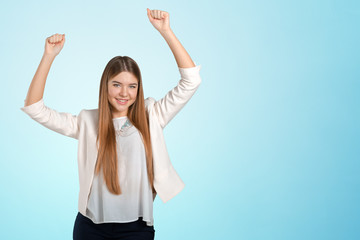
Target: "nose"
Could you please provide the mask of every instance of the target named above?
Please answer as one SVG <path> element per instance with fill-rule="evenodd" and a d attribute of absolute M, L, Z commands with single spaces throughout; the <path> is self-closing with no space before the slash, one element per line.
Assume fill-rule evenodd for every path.
<path fill-rule="evenodd" d="M 127 91 L 126 87 L 121 87 L 120 90 L 119 95 L 122 97 L 126 97 L 127 95 Z"/>

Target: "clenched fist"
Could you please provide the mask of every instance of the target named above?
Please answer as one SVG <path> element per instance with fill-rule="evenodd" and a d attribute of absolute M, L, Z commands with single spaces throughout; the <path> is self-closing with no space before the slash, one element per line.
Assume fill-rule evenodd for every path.
<path fill-rule="evenodd" d="M 51 36 L 47 38 L 46 37 L 45 50 L 45 54 L 55 56 L 59 54 L 63 47 L 65 42 L 65 34 L 55 34 Z"/>
<path fill-rule="evenodd" d="M 147 9 L 147 13 L 149 20 L 154 27 L 160 32 L 170 30 L 169 17 L 169 13 L 165 11 L 157 10 L 150 10 L 148 7 Z"/>

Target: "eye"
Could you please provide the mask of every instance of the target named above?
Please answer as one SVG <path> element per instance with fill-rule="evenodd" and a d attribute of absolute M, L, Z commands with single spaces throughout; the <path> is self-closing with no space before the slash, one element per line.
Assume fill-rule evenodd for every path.
<path fill-rule="evenodd" d="M 116 87 L 117 86 L 121 86 L 119 84 L 116 84 L 112 85 Z"/>
<path fill-rule="evenodd" d="M 136 86 L 129 86 L 132 88 L 136 88 Z"/>

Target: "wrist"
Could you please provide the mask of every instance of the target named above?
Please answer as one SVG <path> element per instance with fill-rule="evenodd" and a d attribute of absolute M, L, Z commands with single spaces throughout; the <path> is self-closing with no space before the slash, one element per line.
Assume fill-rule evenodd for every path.
<path fill-rule="evenodd" d="M 43 59 L 50 60 L 54 60 L 56 56 L 55 54 L 44 53 L 43 55 Z"/>
<path fill-rule="evenodd" d="M 159 31 L 162 36 L 165 36 L 173 33 L 171 28 L 170 28 L 168 29 L 167 29 Z"/>

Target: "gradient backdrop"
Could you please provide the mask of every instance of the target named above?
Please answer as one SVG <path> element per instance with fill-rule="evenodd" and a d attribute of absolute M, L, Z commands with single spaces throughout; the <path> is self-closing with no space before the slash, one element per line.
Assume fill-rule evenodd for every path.
<path fill-rule="evenodd" d="M 141 68 L 144 82 L 145 95 L 160 99 L 181 80 L 176 62 L 166 42 L 148 20 L 145 8 L 165 10 L 170 13 L 170 26 L 197 65 L 201 65 L 202 83 L 195 95 L 164 131 L 171 160 L 187 187 L 165 205 L 158 196 L 154 201 L 155 235 L 157 240 L 212 239 L 280 240 L 329 239 L 360 239 L 360 96 L 360 32 L 360 1 L 280 1 L 192 1 L 173 1 L 17 1 L 0 3 L 0 42 L 2 83 L 1 92 L 1 200 L 0 239 L 15 239 L 58 240 L 71 239 L 77 208 L 78 194 L 77 141 L 49 130 L 33 120 L 21 111 L 28 89 L 42 56 L 46 38 L 56 33 L 66 33 L 65 46 L 54 62 L 48 76 L 44 97 L 46 105 L 61 112 L 68 112 L 76 115 L 83 109 L 97 108 L 99 81 L 106 64 L 113 56 L 126 55 L 135 59 Z"/>

